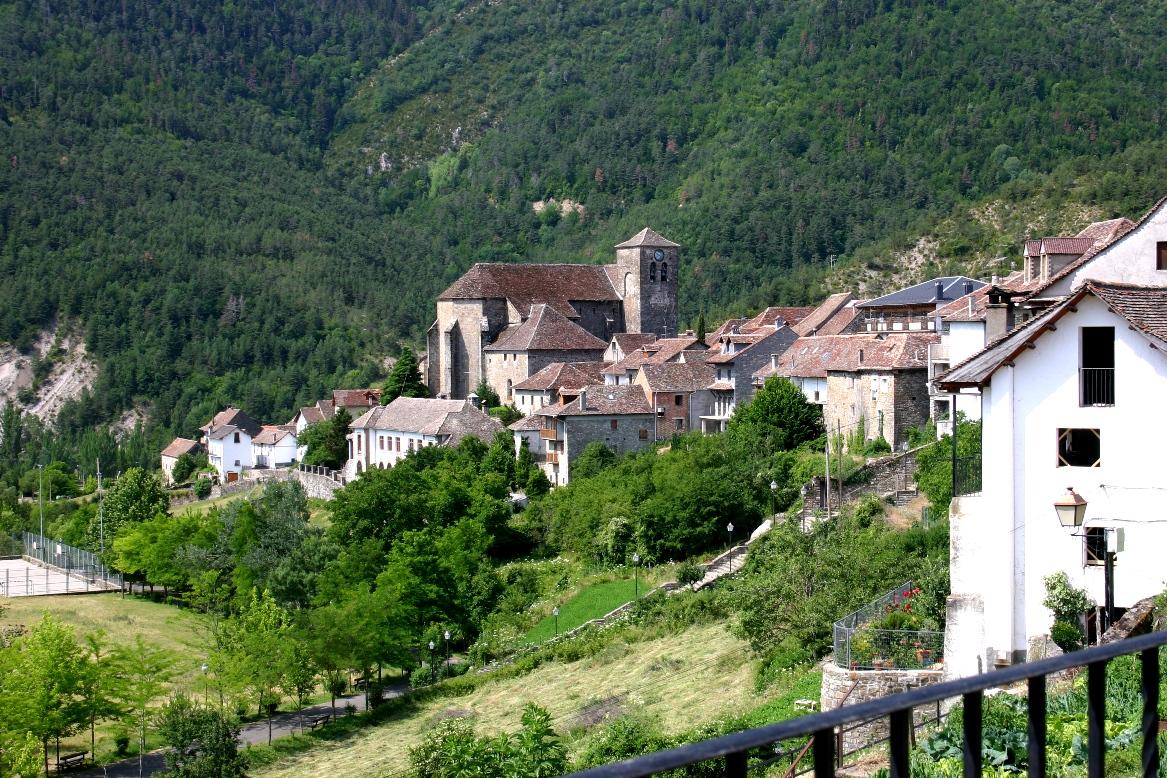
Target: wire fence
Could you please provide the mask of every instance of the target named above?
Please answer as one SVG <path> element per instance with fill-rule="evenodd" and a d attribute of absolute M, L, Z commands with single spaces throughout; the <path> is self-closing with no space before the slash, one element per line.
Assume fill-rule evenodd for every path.
<path fill-rule="evenodd" d="M 859 658 L 853 655 L 856 634 L 868 623 L 882 617 L 891 609 L 896 609 L 903 601 L 910 599 L 914 584 L 909 580 L 875 600 L 836 621 L 833 628 L 833 643 L 835 663 L 840 667 L 853 668 L 852 662 Z"/>
<path fill-rule="evenodd" d="M 5 560 L 0 575 L 0 595 L 11 597 L 78 593 L 121 589 L 124 584 L 122 576 L 110 570 L 96 554 L 35 533 L 24 532 L 19 540 L 20 559 Z"/>

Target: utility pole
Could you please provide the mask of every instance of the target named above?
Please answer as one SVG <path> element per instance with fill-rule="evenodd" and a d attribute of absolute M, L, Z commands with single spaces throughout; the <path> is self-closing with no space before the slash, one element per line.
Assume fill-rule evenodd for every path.
<path fill-rule="evenodd" d="M 96 461 L 97 492 L 99 511 L 98 509 L 99 526 L 100 548 L 101 557 L 104 561 L 104 535 L 103 512 L 102 476 L 99 457 Z"/>
<path fill-rule="evenodd" d="M 842 443 L 841 424 L 840 420 L 836 418 L 836 423 L 837 437 L 840 442 L 840 450 L 837 454 L 838 486 L 839 490 L 838 497 L 838 504 L 840 511 L 844 502 L 843 481 L 843 459 L 841 453 L 843 447 Z"/>
<path fill-rule="evenodd" d="M 38 463 L 39 478 L 38 495 L 38 499 L 40 522 L 40 533 L 43 545 L 45 535 L 44 518 L 43 485 L 43 463 Z"/>
<path fill-rule="evenodd" d="M 825 489 L 826 511 L 828 521 L 831 515 L 830 482 L 831 467 L 830 462 L 830 435 L 828 430 L 826 436 L 826 442 L 824 450 L 825 466 L 825 481 L 824 485 Z"/>

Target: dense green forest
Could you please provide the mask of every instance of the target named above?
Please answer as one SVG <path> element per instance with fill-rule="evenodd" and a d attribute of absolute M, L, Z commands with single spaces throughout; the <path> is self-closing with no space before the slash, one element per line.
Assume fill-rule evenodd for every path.
<path fill-rule="evenodd" d="M 812 0 L 792 2 L 499 2 L 376 0 L 312 3 L 21 0 L 0 5 L 0 339 L 28 350 L 38 332 L 57 320 L 79 326 L 101 370 L 94 390 L 62 415 L 59 427 L 76 434 L 136 405 L 149 409 L 151 440 L 194 431 L 217 406 L 234 402 L 262 420 L 281 420 L 336 385 L 380 380 L 382 358 L 419 339 L 432 318 L 434 296 L 474 261 L 607 261 L 612 244 L 648 224 L 685 245 L 682 318 L 818 299 L 830 258 L 878 265 L 932 227 L 991 200 L 1038 202 L 1035 230 L 1072 204 L 1102 214 L 1137 215 L 1159 195 L 1164 147 L 1165 9 L 1131 2 Z M 943 260 L 957 264 L 987 246 L 1016 254 L 1008 239 L 980 230 L 948 242 Z M 548 197 L 579 201 L 587 215 L 535 214 L 530 203 Z"/>

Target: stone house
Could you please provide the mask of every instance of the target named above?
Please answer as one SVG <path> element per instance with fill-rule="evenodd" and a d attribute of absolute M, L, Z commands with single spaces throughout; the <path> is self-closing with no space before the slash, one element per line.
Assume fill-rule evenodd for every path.
<path fill-rule="evenodd" d="M 377 405 L 352 422 L 348 439 L 348 458 L 344 470 L 347 479 L 357 478 L 366 470 L 392 467 L 415 450 L 434 445 L 456 445 L 467 436 L 474 436 L 490 444 L 498 432 L 504 429 L 502 423 L 485 413 L 467 400 L 449 400 L 399 397 L 385 406 Z"/>
<path fill-rule="evenodd" d="M 680 246 L 646 228 L 632 238 L 616 246 L 616 262 L 606 266 L 569 264 L 476 264 L 437 298 L 437 316 L 427 335 L 426 381 L 435 397 L 460 399 L 466 397 L 488 375 L 484 350 L 508 331 L 524 323 L 536 305 L 546 305 L 604 343 L 601 353 L 615 333 L 648 333 L 668 337 L 676 332 L 677 283 L 680 270 Z"/>
<path fill-rule="evenodd" d="M 532 445 L 531 452 L 553 486 L 560 486 L 569 483 L 571 464 L 590 443 L 600 441 L 618 454 L 644 449 L 655 443 L 656 418 L 642 388 L 635 385 L 593 385 L 581 389 L 577 397 L 569 402 L 544 408 L 509 427 L 516 437 L 516 450 L 525 442 Z"/>
<path fill-rule="evenodd" d="M 603 379 L 601 371 L 605 365 L 601 362 L 586 362 L 572 363 L 554 362 L 528 378 L 514 385 L 514 405 L 522 414 L 529 415 L 541 408 L 577 397 L 580 388 L 601 383 Z"/>
<path fill-rule="evenodd" d="M 209 464 L 217 471 L 221 483 L 232 482 L 238 479 L 244 470 L 255 466 L 251 440 L 263 430 L 260 424 L 241 410 L 232 407 L 220 412 L 206 425 L 201 428 L 204 434 L 202 442 L 208 453 Z"/>
<path fill-rule="evenodd" d="M 193 456 L 204 451 L 203 446 L 197 441 L 180 437 L 176 437 L 161 453 L 161 467 L 164 484 L 170 486 L 174 485 L 173 471 L 179 457 L 188 454 Z"/>
<path fill-rule="evenodd" d="M 851 330 L 857 332 L 886 332 L 936 330 L 936 322 L 934 313 L 937 309 L 986 285 L 985 282 L 962 276 L 936 278 L 869 300 L 855 303 L 860 320 L 851 325 Z"/>
<path fill-rule="evenodd" d="M 709 388 L 714 379 L 715 370 L 712 366 L 702 362 L 672 362 L 660 364 L 645 364 L 640 369 L 633 384 L 643 390 L 650 406 L 655 414 L 655 426 L 654 439 L 660 441 L 701 427 L 701 418 L 710 414 L 714 399 Z"/>
<path fill-rule="evenodd" d="M 646 364 L 660 364 L 705 358 L 694 353 L 708 350 L 706 344 L 698 340 L 690 330 L 680 336 L 669 338 L 659 338 L 649 343 L 645 343 L 616 363 L 609 365 L 603 369 L 604 383 L 610 385 L 618 385 L 631 384 L 635 379 L 641 367 Z"/>
<path fill-rule="evenodd" d="M 550 365 L 556 363 L 600 361 L 608 344 L 568 319 L 549 305 L 540 303 L 531 307 L 528 317 L 520 324 L 510 327 L 498 336 L 496 341 L 483 349 L 486 366 L 486 382 L 498 395 L 502 403 L 510 405 L 516 403 L 514 387 Z"/>
<path fill-rule="evenodd" d="M 767 319 L 759 319 L 770 312 L 785 310 L 770 308 L 753 319 L 722 333 L 705 361 L 714 369 L 714 380 L 709 386 L 712 403 L 706 414 L 701 417 L 699 427 L 703 432 L 717 432 L 724 431 L 737 406 L 751 400 L 755 390 L 753 374 L 775 358 L 781 356 L 799 337 L 785 320 L 778 316 Z M 794 309 L 802 312 L 810 309 Z"/>

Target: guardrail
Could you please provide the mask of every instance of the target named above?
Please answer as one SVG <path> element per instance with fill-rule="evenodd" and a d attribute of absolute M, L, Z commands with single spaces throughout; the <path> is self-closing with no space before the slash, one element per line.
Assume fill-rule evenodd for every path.
<path fill-rule="evenodd" d="M 1160 674 L 1159 648 L 1167 643 L 1167 632 L 1157 632 L 1032 663 L 1016 665 L 998 670 L 753 729 L 575 773 L 578 778 L 641 778 L 670 770 L 722 761 L 726 778 L 746 778 L 753 760 L 758 766 L 773 757 L 775 744 L 810 736 L 815 778 L 834 778 L 836 769 L 836 732 L 852 723 L 887 717 L 889 721 L 889 778 L 908 778 L 913 711 L 954 697 L 963 702 L 963 772 L 966 777 L 983 775 L 983 698 L 986 690 L 1022 682 L 1028 685 L 1028 775 L 1045 777 L 1047 740 L 1046 683 L 1048 675 L 1079 667 L 1087 667 L 1087 724 L 1086 761 L 1088 778 L 1103 778 L 1105 771 L 1105 673 L 1108 660 L 1127 655 L 1140 654 L 1143 709 L 1140 723 L 1142 776 L 1159 776 L 1158 715 Z"/>

